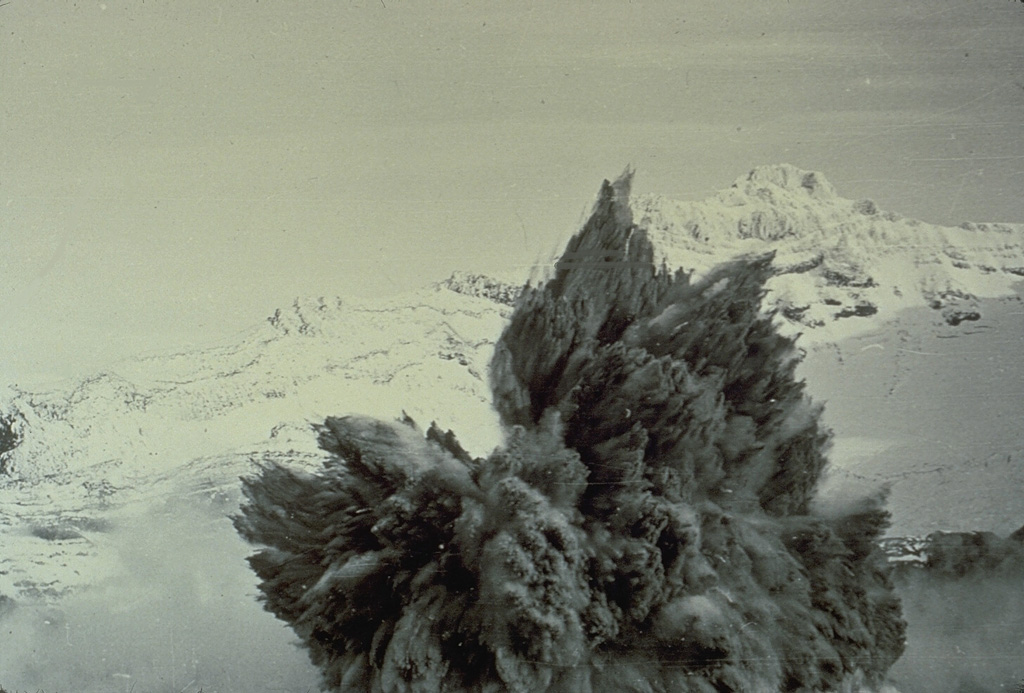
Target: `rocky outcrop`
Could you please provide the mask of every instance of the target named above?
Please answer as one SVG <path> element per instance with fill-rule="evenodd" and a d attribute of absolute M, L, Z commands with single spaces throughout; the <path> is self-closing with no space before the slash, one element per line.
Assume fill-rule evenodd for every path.
<path fill-rule="evenodd" d="M 482 274 L 457 271 L 448 278 L 438 283 L 436 287 L 465 295 L 486 299 L 507 306 L 514 306 L 522 290 L 521 286 L 502 281 Z"/>

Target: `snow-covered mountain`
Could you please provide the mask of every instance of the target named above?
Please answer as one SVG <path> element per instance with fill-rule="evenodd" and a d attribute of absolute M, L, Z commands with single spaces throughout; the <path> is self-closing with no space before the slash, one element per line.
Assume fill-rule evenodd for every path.
<path fill-rule="evenodd" d="M 196 352 L 174 354 L 124 362 L 62 390 L 46 392 L 13 392 L 3 407 L 21 428 L 23 441 L 6 459 L 10 476 L 21 483 L 33 483 L 98 467 L 108 475 L 146 475 L 174 469 L 187 460 L 263 441 L 280 448 L 283 424 L 300 422 L 341 409 L 369 409 L 387 416 L 405 407 L 412 415 L 445 418 L 450 411 L 457 417 L 477 403 L 490 401 L 485 372 L 491 349 L 509 307 L 465 292 L 435 288 L 384 302 L 362 302 L 337 299 L 297 300 L 289 309 L 276 311 L 265 324 L 244 335 L 237 343 Z"/>
<path fill-rule="evenodd" d="M 83 587 L 102 584 L 133 568 L 124 560 L 123 532 L 157 509 L 187 498 L 209 512 L 212 533 L 224 540 L 231 527 L 214 521 L 237 508 L 237 477 L 262 459 L 283 458 L 309 465 L 321 459 L 309 424 L 346 411 L 390 419 L 406 413 L 419 422 L 454 429 L 469 452 L 482 456 L 499 442 L 501 433 L 491 403 L 487 364 L 520 289 L 515 285 L 472 274 L 457 274 L 439 285 L 388 300 L 300 299 L 232 343 L 204 350 L 131 360 L 58 389 L 40 393 L 11 389 L 0 398 L 0 412 L 9 420 L 21 443 L 0 457 L 0 600 L 58 602 Z M 769 282 L 764 307 L 777 311 L 783 330 L 802 334 L 799 343 L 807 352 L 802 371 L 812 396 L 826 401 L 826 421 L 836 432 L 832 469 L 820 496 L 826 503 L 882 485 L 889 485 L 894 534 L 922 534 L 935 529 L 1012 531 L 1024 523 L 1024 427 L 1019 426 L 1024 368 L 1015 351 L 1024 336 L 1024 306 L 1016 290 L 1024 274 L 1024 225 L 967 223 L 958 228 L 939 227 L 879 210 L 872 201 L 842 199 L 822 175 L 781 165 L 757 168 L 717 195 L 702 202 L 677 202 L 646 194 L 630 199 L 635 224 L 648 232 L 664 264 L 699 274 L 736 255 L 774 252 L 775 275 Z M 601 264 L 602 257 L 580 257 L 572 261 Z"/>
<path fill-rule="evenodd" d="M 768 305 L 784 314 L 788 326 L 805 334 L 804 342 L 835 342 L 853 334 L 862 334 L 895 317 L 902 309 L 931 306 L 951 325 L 980 319 L 978 299 L 1008 296 L 1024 274 L 1024 229 L 1021 225 L 964 223 L 960 228 L 939 227 L 880 210 L 872 200 L 842 199 L 821 174 L 782 165 L 757 168 L 711 199 L 694 203 L 677 202 L 646 194 L 632 201 L 636 223 L 649 232 L 667 265 L 705 272 L 727 256 L 774 251 L 777 274 L 771 281 Z"/>

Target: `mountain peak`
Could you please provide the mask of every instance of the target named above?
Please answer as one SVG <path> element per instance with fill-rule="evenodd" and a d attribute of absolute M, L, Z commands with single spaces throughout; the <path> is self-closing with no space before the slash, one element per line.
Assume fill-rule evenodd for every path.
<path fill-rule="evenodd" d="M 700 202 L 677 201 L 653 195 L 639 195 L 630 200 L 633 222 L 652 240 L 657 262 L 701 276 L 723 262 L 741 256 L 774 253 L 774 275 L 767 285 L 765 308 L 777 311 L 785 318 L 784 329 L 805 334 L 803 342 L 828 342 L 868 332 L 906 308 L 931 307 L 938 321 L 952 325 L 980 319 L 979 299 L 1011 296 L 1024 273 L 1024 225 L 965 224 L 958 228 L 933 225 L 879 209 L 873 201 L 842 198 L 822 174 L 783 164 L 756 167 L 720 193 Z"/>
<path fill-rule="evenodd" d="M 732 186 L 748 194 L 754 195 L 766 188 L 779 188 L 789 191 L 808 195 L 816 199 L 828 199 L 836 197 L 836 191 L 829 181 L 819 172 L 804 170 L 790 164 L 778 164 L 757 166 L 735 182 Z"/>
<path fill-rule="evenodd" d="M 630 206 L 631 189 L 635 171 L 631 166 L 627 166 L 623 172 L 614 182 L 604 181 L 595 207 L 595 211 L 603 206 L 607 207 L 613 214 L 617 223 L 624 227 L 632 225 L 632 212 Z"/>

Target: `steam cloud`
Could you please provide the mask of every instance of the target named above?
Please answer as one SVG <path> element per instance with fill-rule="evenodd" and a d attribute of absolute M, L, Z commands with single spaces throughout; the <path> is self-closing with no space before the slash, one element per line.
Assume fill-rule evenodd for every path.
<path fill-rule="evenodd" d="M 471 459 L 450 432 L 357 417 L 329 418 L 318 429 L 320 446 L 331 455 L 316 475 L 272 465 L 244 483 L 247 500 L 235 525 L 246 539 L 266 547 L 251 557 L 267 609 L 293 626 L 332 689 L 399 693 L 450 691 L 825 691 L 863 683 L 877 686 L 903 649 L 904 625 L 886 563 L 875 542 L 888 521 L 879 503 L 868 501 L 825 515 L 811 515 L 809 502 L 826 460 L 829 435 L 795 377 L 796 349 L 759 310 L 771 258 L 753 258 L 723 266 L 698 282 L 655 266 L 653 247 L 630 218 L 628 174 L 614 184 L 605 183 L 591 219 L 570 242 L 550 281 L 524 291 L 492 362 L 494 401 L 507 430 L 505 444 L 486 459 Z"/>
<path fill-rule="evenodd" d="M 13 604 L 7 610 L 0 599 L 0 691 L 58 693 L 188 693 L 228 691 L 303 693 L 315 689 L 317 674 L 303 655 L 292 646 L 294 635 L 258 607 L 254 600 L 239 598 L 256 592 L 255 580 L 243 561 L 247 548 L 225 519 L 223 506 L 198 502 L 184 494 L 149 508 L 146 517 L 132 515 L 94 538 L 116 547 L 116 565 L 110 575 L 88 589 L 66 597 L 55 605 Z"/>
<path fill-rule="evenodd" d="M 1024 527 L 1003 539 L 989 532 L 935 533 L 926 538 L 923 549 L 928 558 L 924 565 L 906 564 L 896 572 L 897 588 L 913 631 L 904 655 L 890 672 L 902 693 L 928 693 L 932 691 L 957 691 L 965 693 L 1020 690 L 1024 683 L 1024 555 L 1024 531 Z"/>

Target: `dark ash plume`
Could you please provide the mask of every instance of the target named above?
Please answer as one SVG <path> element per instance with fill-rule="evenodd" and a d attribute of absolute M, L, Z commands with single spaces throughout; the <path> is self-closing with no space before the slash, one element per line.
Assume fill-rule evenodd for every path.
<path fill-rule="evenodd" d="M 329 419 L 319 429 L 321 446 L 332 456 L 316 476 L 272 466 L 244 482 L 248 500 L 235 524 L 246 539 L 267 547 L 252 557 L 267 608 L 294 627 L 333 689 L 389 692 L 482 691 L 825 691 L 860 680 L 877 685 L 902 651 L 904 627 L 884 558 L 874 545 L 888 518 L 879 505 L 866 504 L 827 518 L 808 515 L 809 502 L 824 465 L 829 436 L 794 373 L 797 356 L 792 340 L 779 335 L 760 309 L 770 256 L 726 264 L 698 282 L 654 265 L 654 248 L 629 215 L 629 174 L 615 184 L 606 183 L 591 219 L 570 242 L 549 282 L 524 290 L 492 363 L 493 400 L 507 428 L 507 441 L 487 459 L 473 459 L 460 448 L 453 434 L 357 418 Z"/>

